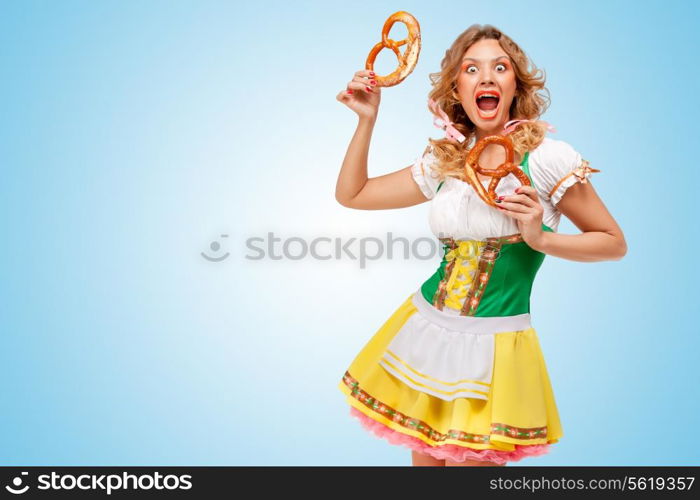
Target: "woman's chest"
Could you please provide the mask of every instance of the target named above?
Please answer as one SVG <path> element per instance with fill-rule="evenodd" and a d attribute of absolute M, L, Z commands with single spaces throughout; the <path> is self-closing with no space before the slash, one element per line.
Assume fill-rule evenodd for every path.
<path fill-rule="evenodd" d="M 485 203 L 478 195 L 469 183 L 460 180 L 452 177 L 447 177 L 431 203 L 429 214 L 429 221 L 432 232 L 439 238 L 444 237 L 451 237 L 457 239 L 483 239 L 489 237 L 505 236 L 518 232 L 517 222 L 494 207 Z M 501 179 L 496 189 L 496 195 L 510 195 L 521 184 L 512 174 Z M 481 184 L 487 189 L 492 178 L 488 178 Z"/>

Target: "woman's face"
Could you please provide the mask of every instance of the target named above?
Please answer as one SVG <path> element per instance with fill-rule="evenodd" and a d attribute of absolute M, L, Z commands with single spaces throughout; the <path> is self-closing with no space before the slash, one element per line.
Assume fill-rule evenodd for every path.
<path fill-rule="evenodd" d="M 496 134 L 501 132 L 505 123 L 510 120 L 509 111 L 516 91 L 516 77 L 511 60 L 495 39 L 482 39 L 475 43 L 465 52 L 458 77 L 456 82 L 458 94 L 462 105 L 468 117 L 477 127 L 477 135 Z"/>

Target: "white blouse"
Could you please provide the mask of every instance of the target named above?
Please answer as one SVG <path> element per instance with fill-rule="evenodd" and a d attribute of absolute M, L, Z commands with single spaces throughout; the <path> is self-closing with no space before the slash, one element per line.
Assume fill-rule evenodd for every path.
<path fill-rule="evenodd" d="M 488 237 L 497 237 L 511 235 L 519 232 L 516 220 L 483 202 L 470 184 L 453 177 L 447 177 L 439 191 L 437 191 L 440 180 L 432 166 L 437 162 L 429 147 L 424 154 L 416 160 L 411 169 L 413 178 L 425 196 L 431 200 L 429 223 L 433 233 L 437 238 L 450 237 L 457 239 L 470 239 L 483 240 Z M 543 209 L 543 223 L 557 232 L 561 214 L 556 206 L 567 189 L 576 182 L 589 178 L 591 173 L 588 163 L 575 149 L 566 142 L 545 137 L 542 143 L 530 153 L 528 159 L 529 171 Z M 520 184 L 514 175 L 509 175 L 501 180 L 496 189 L 497 195 L 511 195 Z M 491 179 L 482 181 L 486 188 Z"/>

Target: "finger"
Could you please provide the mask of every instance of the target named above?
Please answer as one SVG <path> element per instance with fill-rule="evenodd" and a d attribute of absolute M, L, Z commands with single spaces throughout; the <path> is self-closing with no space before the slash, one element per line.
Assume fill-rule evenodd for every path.
<path fill-rule="evenodd" d="M 341 101 L 349 99 L 350 97 L 354 95 L 354 91 L 343 90 L 338 93 L 336 97 L 337 100 Z"/>
<path fill-rule="evenodd" d="M 529 207 L 520 203 L 514 202 L 501 201 L 498 205 L 503 208 L 512 212 L 523 213 L 528 213 L 531 211 L 531 207 Z"/>
<path fill-rule="evenodd" d="M 538 205 L 538 201 L 537 200 L 532 198 L 532 197 L 525 194 L 517 194 L 519 195 L 514 195 L 518 197 L 516 201 L 518 201 L 528 206 L 533 208 L 537 206 Z"/>
<path fill-rule="evenodd" d="M 538 201 L 539 198 L 537 192 L 533 186 L 528 185 L 524 185 L 519 187 L 516 189 L 516 194 L 524 194 L 526 195 L 535 201 Z"/>
<path fill-rule="evenodd" d="M 528 192 L 530 193 L 534 193 L 536 192 L 533 186 L 529 185 L 520 185 L 514 190 L 518 193 L 524 193 Z"/>
<path fill-rule="evenodd" d="M 370 78 L 369 80 L 359 77 L 355 77 L 355 78 L 351 81 L 355 83 L 359 83 L 363 86 L 368 86 L 374 90 L 376 91 L 377 87 L 376 88 L 377 82 L 374 78 Z"/>
<path fill-rule="evenodd" d="M 377 93 L 373 91 L 372 87 L 367 85 L 367 82 L 358 82 L 352 81 L 348 83 L 347 88 L 349 90 L 359 91 L 363 91 L 366 93 Z"/>
<path fill-rule="evenodd" d="M 498 203 L 496 206 L 496 207 L 499 211 L 500 212 L 511 217 L 513 216 L 513 212 L 502 206 L 502 203 Z"/>
<path fill-rule="evenodd" d="M 356 76 L 350 81 L 359 82 L 365 85 L 369 84 L 373 86 L 376 85 L 376 78 L 372 77 L 366 78 Z"/>
<path fill-rule="evenodd" d="M 503 201 L 514 203 L 519 203 L 534 208 L 538 202 L 530 197 L 524 194 L 517 194 L 513 195 L 508 195 L 503 198 Z"/>
<path fill-rule="evenodd" d="M 356 77 L 360 77 L 365 79 L 365 80 L 376 77 L 375 72 L 365 69 L 364 70 L 360 70 L 355 72 L 354 75 Z"/>
<path fill-rule="evenodd" d="M 510 210 L 505 207 L 498 206 L 499 211 L 504 214 L 508 216 L 517 220 L 523 220 L 524 216 L 524 214 L 511 210 Z"/>

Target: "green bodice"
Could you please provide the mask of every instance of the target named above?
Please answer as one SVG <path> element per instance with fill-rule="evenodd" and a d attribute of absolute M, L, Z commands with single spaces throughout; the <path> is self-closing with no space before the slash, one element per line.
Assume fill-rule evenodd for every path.
<path fill-rule="evenodd" d="M 483 241 L 442 238 L 444 254 L 437 271 L 421 285 L 421 292 L 425 299 L 439 309 L 447 307 L 460 310 L 461 315 L 484 317 L 517 315 L 530 312 L 530 295 L 535 276 L 544 259 L 545 254 L 532 249 L 522 238 L 521 234 L 517 234 L 488 238 Z M 529 170 L 528 159 L 530 152 L 526 152 L 520 165 L 534 186 Z M 551 228 L 542 223 L 542 230 L 552 232 Z"/>

